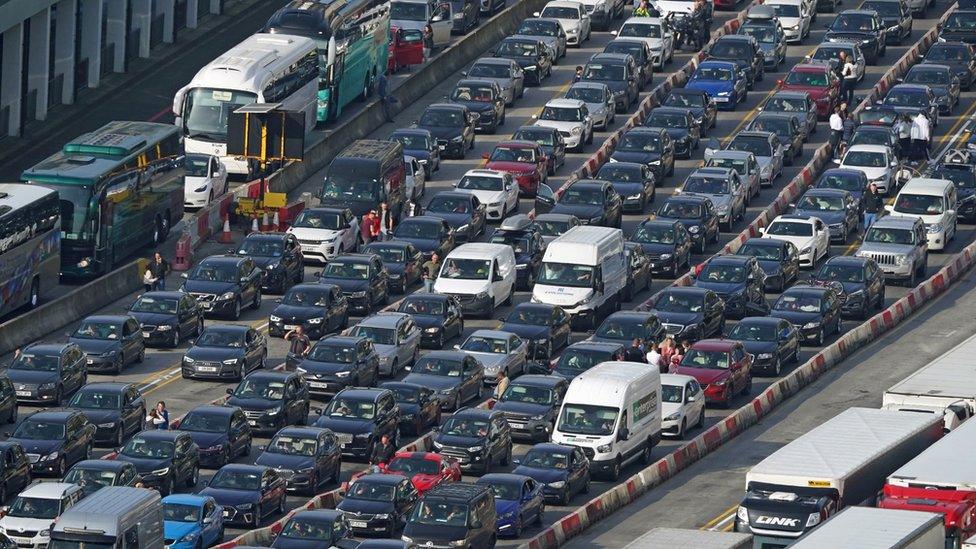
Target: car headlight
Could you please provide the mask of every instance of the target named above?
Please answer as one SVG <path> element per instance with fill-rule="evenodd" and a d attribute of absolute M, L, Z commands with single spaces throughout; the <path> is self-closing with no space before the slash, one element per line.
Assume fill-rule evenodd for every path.
<path fill-rule="evenodd" d="M 699 233 L 701 231 L 701 227 L 697 225 L 695 225 L 688 228 L 688 229 L 690 233 L 695 234 Z"/>
<path fill-rule="evenodd" d="M 634 194 L 626 197 L 627 200 L 637 200 L 641 198 L 641 194 L 639 192 L 638 194 Z"/>
<path fill-rule="evenodd" d="M 561 481 L 557 481 L 549 483 L 548 484 L 549 487 L 555 489 L 561 489 L 565 487 L 567 483 L 563 480 L 559 480 Z"/>
<path fill-rule="evenodd" d="M 158 331 L 169 331 L 173 329 L 173 326 L 163 324 L 165 325 L 159 325 L 157 328 Z"/>
<path fill-rule="evenodd" d="M 438 442 L 439 441 L 432 441 L 433 446 L 435 450 L 439 450 L 443 448 L 443 444 Z"/>
<path fill-rule="evenodd" d="M 757 356 L 758 359 L 771 359 L 773 358 L 773 354 L 771 353 L 759 353 Z"/>
<path fill-rule="evenodd" d="M 728 381 L 728 379 L 720 379 L 710 383 L 708 384 L 712 386 L 720 387 L 725 386 Z"/>
<path fill-rule="evenodd" d="M 44 456 L 43 457 L 40 461 L 51 461 L 56 459 L 61 456 L 59 451 L 54 451 Z"/>
<path fill-rule="evenodd" d="M 218 299 L 221 300 L 230 300 L 235 298 L 235 293 L 231 291 L 230 291 L 221 295 Z"/>
<path fill-rule="evenodd" d="M 767 164 L 761 168 L 761 175 L 767 175 L 767 176 L 771 174 L 772 167 L 771 164 Z"/>
<path fill-rule="evenodd" d="M 203 449 L 203 451 L 212 452 L 217 452 L 222 450 L 223 448 L 223 444 L 217 444 Z"/>
<path fill-rule="evenodd" d="M 482 291 L 475 295 L 475 299 L 480 300 L 486 299 L 489 297 L 487 291 Z"/>
<path fill-rule="evenodd" d="M 385 520 L 389 519 L 389 514 L 384 513 L 382 514 L 378 514 L 374 515 L 374 518 L 377 519 L 381 520 Z"/>
<path fill-rule="evenodd" d="M 865 296 L 864 290 L 857 290 L 848 294 L 848 301 L 857 301 L 862 300 Z"/>
<path fill-rule="evenodd" d="M 405 536 L 402 535 L 400 540 L 409 545 L 411 545 L 413 542 L 412 538 Z"/>
<path fill-rule="evenodd" d="M 650 165 L 655 166 L 660 166 L 662 162 L 661 161 L 660 159 L 656 159 L 658 160 L 653 160 L 647 163 Z"/>
<path fill-rule="evenodd" d="M 465 546 L 468 542 L 468 540 L 464 539 L 460 540 L 454 540 L 449 542 L 450 547 L 461 547 Z"/>
<path fill-rule="evenodd" d="M 928 233 L 937 233 L 942 232 L 944 228 L 942 224 L 940 223 L 934 223 L 930 225 L 927 228 Z"/>
<path fill-rule="evenodd" d="M 358 292 L 352 292 L 350 293 L 350 297 L 355 298 L 363 298 L 367 295 L 365 291 L 360 291 Z"/>
<path fill-rule="evenodd" d="M 265 415 L 272 416 L 279 414 L 282 410 L 282 407 L 279 407 L 275 408 L 269 409 L 265 411 Z"/>
<path fill-rule="evenodd" d="M 716 95 L 719 97 L 728 97 L 730 96 L 730 92 L 728 91 L 721 91 L 723 92 L 718 92 Z"/>
<path fill-rule="evenodd" d="M 243 359 L 237 358 L 233 359 L 229 359 L 221 362 L 225 365 L 236 365 Z"/>
<path fill-rule="evenodd" d="M 806 527 L 809 528 L 813 527 L 817 525 L 821 522 L 821 515 L 818 513 L 811 513 L 808 518 L 806 523 Z"/>
<path fill-rule="evenodd" d="M 98 428 L 107 429 L 112 429 L 116 427 L 116 424 L 113 422 L 109 423 L 105 423 L 96 425 Z"/>
<path fill-rule="evenodd" d="M 547 414 L 540 414 L 532 416 L 531 415 L 530 419 L 536 421 L 541 421 L 545 419 L 546 415 Z"/>
<path fill-rule="evenodd" d="M 680 419 L 680 412 L 676 412 L 671 414 L 664 418 L 666 422 L 667 421 L 675 421 L 679 419 Z"/>
<path fill-rule="evenodd" d="M 673 254 L 668 253 L 664 253 L 659 257 L 663 260 L 667 260 L 671 259 L 672 255 Z"/>
<path fill-rule="evenodd" d="M 455 229 L 455 232 L 459 233 L 462 232 L 466 232 L 470 229 L 468 224 L 464 224 Z"/>
<path fill-rule="evenodd" d="M 463 19 L 463 13 L 455 13 L 453 16 L 454 19 L 457 20 Z"/>
<path fill-rule="evenodd" d="M 423 331 L 428 334 L 436 334 L 442 328 L 435 326 L 433 327 L 427 328 Z"/>
<path fill-rule="evenodd" d="M 451 142 L 456 143 L 462 143 L 463 141 L 463 135 L 459 135 L 451 139 Z"/>
<path fill-rule="evenodd" d="M 717 207 L 717 211 L 719 214 L 723 214 L 728 213 L 729 209 L 729 205 L 727 204 L 722 204 Z"/>
<path fill-rule="evenodd" d="M 748 521 L 748 511 L 745 507 L 741 506 L 739 506 L 736 513 L 737 518 L 742 521 Z"/>
<path fill-rule="evenodd" d="M 815 321 L 812 322 L 809 322 L 805 324 L 804 324 L 803 328 L 806 329 L 815 329 L 819 327 L 821 322 Z"/>
<path fill-rule="evenodd" d="M 351 375 L 351 371 L 340 371 L 335 373 L 336 377 L 339 378 L 346 378 L 350 376 Z"/>
<path fill-rule="evenodd" d="M 196 193 L 201 193 L 207 191 L 209 187 L 209 186 L 205 184 L 195 189 L 192 191 Z"/>
<path fill-rule="evenodd" d="M 46 529 L 39 531 L 38 536 L 41 537 L 50 537 L 50 529 Z"/>
<path fill-rule="evenodd" d="M 281 322 L 282 320 L 282 318 L 274 315 L 270 315 L 269 320 L 272 322 Z"/>
<path fill-rule="evenodd" d="M 606 443 L 608 444 L 601 445 L 597 447 L 596 451 L 599 453 L 607 453 L 611 451 L 612 449 L 612 443 Z"/>
<path fill-rule="evenodd" d="M 538 346 L 543 346 L 548 345 L 550 339 L 546 338 L 540 338 L 535 340 L 534 339 L 534 344 Z"/>
<path fill-rule="evenodd" d="M 602 216 L 595 216 L 597 217 L 590 218 L 589 221 L 590 224 L 595 224 L 601 222 L 603 218 Z"/>
<path fill-rule="evenodd" d="M 903 265 L 908 264 L 909 260 L 908 256 L 904 255 L 897 255 L 895 259 L 897 265 Z"/>
<path fill-rule="evenodd" d="M 164 476 L 168 474 L 171 468 L 167 467 L 166 468 L 156 469 L 158 470 L 153 470 L 150 474 L 154 476 Z"/>
<path fill-rule="evenodd" d="M 581 127 L 577 126 L 572 129 L 571 132 L 574 135 L 579 135 L 582 131 Z"/>
<path fill-rule="evenodd" d="M 806 254 L 811 252 L 811 247 L 809 246 L 802 248 L 799 253 L 802 254 L 800 255 Z"/>
<path fill-rule="evenodd" d="M 357 439 L 362 440 L 366 440 L 370 438 L 370 433 L 359 433 L 354 435 L 354 438 Z"/>
<path fill-rule="evenodd" d="M 116 348 L 108 351 L 104 352 L 99 355 L 101 357 L 110 357 L 114 356 L 117 352 Z"/>
<path fill-rule="evenodd" d="M 195 361 L 193 358 L 186 356 L 183 357 L 183 362 L 189 364 L 194 363 Z"/>
<path fill-rule="evenodd" d="M 480 445 L 476 446 L 469 447 L 466 449 L 470 452 L 480 452 L 484 450 L 484 446 Z"/>
<path fill-rule="evenodd" d="M 574 35 L 578 34 L 579 30 L 578 28 L 571 28 L 566 31 L 568 35 Z"/>
<path fill-rule="evenodd" d="M 534 71 L 538 70 L 538 67 L 535 65 L 529 65 L 531 66 L 527 66 L 522 70 L 529 71 Z"/>
<path fill-rule="evenodd" d="M 196 532 L 191 532 L 182 537 L 179 541 L 182 542 L 194 542 L 199 534 L 199 532 L 194 531 Z"/>
<path fill-rule="evenodd" d="M 322 323 L 324 319 L 322 318 L 324 317 L 316 317 L 318 318 L 314 318 L 308 319 L 308 323 L 313 325 L 317 325 Z"/>

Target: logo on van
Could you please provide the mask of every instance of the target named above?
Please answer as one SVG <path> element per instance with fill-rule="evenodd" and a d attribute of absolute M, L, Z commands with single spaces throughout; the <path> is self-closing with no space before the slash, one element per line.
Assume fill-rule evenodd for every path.
<path fill-rule="evenodd" d="M 756 525 L 781 526 L 781 527 L 796 528 L 801 520 L 797 518 L 780 517 L 759 516 L 755 518 Z"/>
<path fill-rule="evenodd" d="M 633 403 L 632 410 L 633 421 L 635 422 L 645 417 L 657 409 L 658 398 L 656 390 Z"/>

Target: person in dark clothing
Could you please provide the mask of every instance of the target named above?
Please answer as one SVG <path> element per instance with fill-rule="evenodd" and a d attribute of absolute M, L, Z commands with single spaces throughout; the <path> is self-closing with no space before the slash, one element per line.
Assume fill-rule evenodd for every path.
<path fill-rule="evenodd" d="M 148 268 L 155 280 L 152 286 L 153 291 L 154 290 L 166 291 L 165 278 L 171 271 L 169 263 L 162 256 L 158 251 L 154 253 L 154 259 L 149 263 Z"/>
<path fill-rule="evenodd" d="M 381 73 L 378 78 L 377 85 L 378 94 L 383 110 L 387 122 L 394 122 L 393 109 L 398 100 L 395 97 L 389 94 L 389 85 L 387 77 Z"/>
<path fill-rule="evenodd" d="M 311 349 L 311 342 L 300 325 L 295 328 L 284 335 L 284 341 L 290 341 L 290 348 L 286 358 L 286 365 L 288 369 L 294 369 L 305 357 Z"/>
<path fill-rule="evenodd" d="M 882 197 L 878 191 L 876 184 L 870 183 L 868 192 L 865 195 L 865 203 L 863 221 L 866 232 L 874 222 L 884 205 Z"/>
<path fill-rule="evenodd" d="M 629 362 L 637 362 L 646 363 L 646 352 L 645 352 L 640 338 L 634 338 L 631 346 L 626 349 L 625 354 L 625 360 Z"/>
<path fill-rule="evenodd" d="M 581 66 L 576 66 L 573 81 L 575 83 L 580 81 L 583 77 L 583 67 Z"/>
<path fill-rule="evenodd" d="M 379 444 L 374 445 L 370 458 L 369 465 L 376 465 L 388 463 L 396 453 L 396 449 L 390 441 L 389 436 L 384 434 L 381 439 Z"/>

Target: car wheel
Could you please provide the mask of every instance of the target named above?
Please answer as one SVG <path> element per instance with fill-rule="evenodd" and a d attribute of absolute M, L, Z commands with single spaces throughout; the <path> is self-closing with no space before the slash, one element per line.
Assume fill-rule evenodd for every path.
<path fill-rule="evenodd" d="M 612 465 L 608 475 L 611 481 L 615 482 L 619 479 L 621 468 L 621 463 L 619 458 L 617 458 Z"/>
<path fill-rule="evenodd" d="M 181 335 L 178 328 L 173 330 L 172 331 L 173 335 L 172 336 L 172 340 L 169 345 L 173 348 L 178 347 L 181 339 Z"/>
<path fill-rule="evenodd" d="M 141 363 L 144 361 L 145 357 L 145 347 L 143 346 L 137 356 L 135 362 L 137 363 Z"/>
<path fill-rule="evenodd" d="M 122 373 L 122 372 L 125 361 L 124 360 L 124 355 L 120 352 L 116 357 L 113 363 L 113 372 L 116 376 Z"/>
<path fill-rule="evenodd" d="M 560 498 L 560 505 L 564 506 L 564 507 L 569 505 L 571 498 L 571 494 L 568 482 L 567 480 L 567 485 L 562 494 Z"/>
<path fill-rule="evenodd" d="M 260 503 L 258 504 L 255 509 L 251 525 L 255 529 L 259 528 L 262 518 L 263 513 L 262 512 Z"/>
<path fill-rule="evenodd" d="M 705 422 L 705 411 L 704 407 L 703 407 L 700 412 L 699 417 L 695 425 L 696 428 L 701 428 L 704 426 Z"/>
<path fill-rule="evenodd" d="M 125 437 L 125 433 L 124 424 L 119 424 L 116 431 L 115 444 L 116 448 L 120 448 L 124 445 Z"/>
<path fill-rule="evenodd" d="M 781 374 L 782 367 L 782 363 L 778 353 L 777 352 L 775 362 L 773 368 L 773 375 L 778 378 Z"/>
<path fill-rule="evenodd" d="M 254 298 L 250 307 L 254 310 L 258 310 L 261 305 L 262 296 L 259 288 L 255 293 Z"/>
<path fill-rule="evenodd" d="M 825 339 L 825 331 L 823 327 L 821 327 L 818 332 L 816 342 L 817 347 L 822 347 Z"/>

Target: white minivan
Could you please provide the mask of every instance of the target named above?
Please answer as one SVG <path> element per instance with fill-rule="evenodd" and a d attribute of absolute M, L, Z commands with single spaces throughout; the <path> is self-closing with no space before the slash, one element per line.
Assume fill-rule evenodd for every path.
<path fill-rule="evenodd" d="M 511 246 L 503 244 L 481 243 L 468 243 L 455 248 L 444 260 L 433 287 L 435 293 L 452 295 L 458 298 L 461 304 L 463 313 L 490 317 L 496 307 L 504 303 L 511 303 L 514 292 L 516 277 L 515 255 Z"/>
<path fill-rule="evenodd" d="M 597 226 L 577 226 L 550 242 L 546 249 L 533 290 L 532 302 L 549 304 L 561 307 L 572 317 L 573 325 L 594 330 L 607 315 L 617 310 L 627 279 L 627 264 L 624 253 L 624 237 L 620 229 Z"/>
<path fill-rule="evenodd" d="M 957 230 L 957 196 L 955 186 L 952 181 L 942 179 L 920 178 L 913 178 L 905 184 L 898 194 L 894 203 L 885 207 L 893 215 L 915 217 L 922 220 L 927 228 L 928 250 L 944 250 L 948 243 L 955 237 Z"/>
<path fill-rule="evenodd" d="M 611 361 L 601 363 L 582 373 L 573 379 L 564 397 L 551 439 L 556 443 L 581 447 L 590 462 L 590 471 L 616 481 L 623 466 L 640 458 L 645 465 L 652 462 L 651 449 L 660 441 L 662 425 L 661 388 L 660 372 L 644 363 Z"/>

